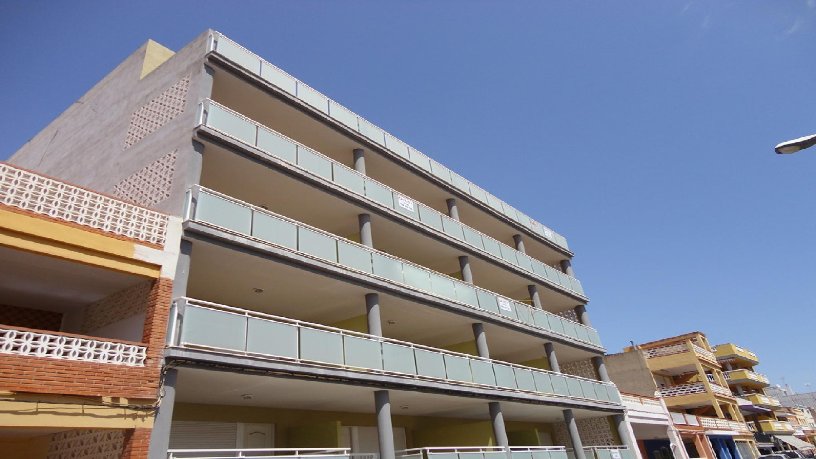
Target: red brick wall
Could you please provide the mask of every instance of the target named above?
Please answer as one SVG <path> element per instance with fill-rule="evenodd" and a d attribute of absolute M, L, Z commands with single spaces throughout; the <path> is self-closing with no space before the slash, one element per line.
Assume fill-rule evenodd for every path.
<path fill-rule="evenodd" d="M 151 429 L 139 428 L 126 431 L 121 459 L 147 459 Z"/>
<path fill-rule="evenodd" d="M 5 355 L 0 360 L 0 390 L 54 394 L 63 394 L 87 396 L 115 396 L 133 398 L 157 398 L 162 353 L 165 343 L 166 328 L 172 292 L 172 281 L 168 279 L 159 279 L 154 282 L 147 298 L 146 317 L 142 341 L 147 345 L 147 357 L 144 367 L 130 367 L 119 365 L 63 360 L 40 357 Z"/>
<path fill-rule="evenodd" d="M 5 305 L 0 305 L 0 324 L 20 327 L 40 329 L 41 330 L 57 331 L 61 328 L 62 317 L 61 313 L 35 309 Z"/>

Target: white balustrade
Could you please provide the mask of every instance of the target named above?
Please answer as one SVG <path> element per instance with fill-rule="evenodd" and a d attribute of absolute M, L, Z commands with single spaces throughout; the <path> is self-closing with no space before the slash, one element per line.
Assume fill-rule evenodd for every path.
<path fill-rule="evenodd" d="M 146 347 L 138 345 L 100 339 L 83 338 L 67 335 L 43 333 L 7 328 L 0 328 L 0 354 L 7 354 L 34 357 L 91 362 L 107 364 L 131 366 L 143 366 L 146 356 Z"/>

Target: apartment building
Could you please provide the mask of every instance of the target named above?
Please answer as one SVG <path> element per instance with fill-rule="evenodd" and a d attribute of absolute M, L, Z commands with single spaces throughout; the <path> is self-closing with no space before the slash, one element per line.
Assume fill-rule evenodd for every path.
<path fill-rule="evenodd" d="M 750 424 L 746 424 L 737 400 L 728 388 L 728 381 L 705 335 L 700 331 L 628 347 L 623 353 L 606 356 L 609 374 L 623 392 L 657 397 L 665 404 L 674 427 L 679 434 L 685 447 L 673 455 L 678 459 L 685 456 L 724 459 L 740 458 L 745 459 L 757 457 L 758 451 Z M 655 438 L 655 445 L 658 449 L 671 441 L 670 434 L 662 438 Z M 653 456 L 647 445 L 641 444 L 645 454 Z M 638 432 L 637 425 L 634 425 L 636 437 Z"/>
<path fill-rule="evenodd" d="M 0 162 L 0 350 L 0 456 L 7 458 L 50 458 L 145 457 L 155 413 L 173 278 L 181 232 L 180 219 Z"/>
<path fill-rule="evenodd" d="M 744 416 L 753 426 L 756 433 L 757 444 L 760 451 L 769 453 L 775 450 L 802 449 L 812 449 L 813 445 L 807 443 L 807 436 L 802 428 L 798 428 L 801 419 L 807 425 L 807 420 L 796 415 L 802 412 L 792 408 L 782 407 L 780 400 L 765 393 L 765 389 L 771 385 L 766 375 L 754 371 L 760 360 L 756 354 L 733 343 L 715 345 L 714 352 L 723 369 L 730 388 L 737 397 Z"/>
<path fill-rule="evenodd" d="M 600 340 L 588 317 L 586 295 L 571 266 L 572 254 L 564 237 L 218 32 L 207 31 L 176 53 L 149 41 L 10 158 L 13 164 L 56 176 L 166 213 L 182 220 L 160 392 L 150 440 L 150 458 L 265 455 L 429 459 L 638 459 L 619 393 L 607 374 Z"/>

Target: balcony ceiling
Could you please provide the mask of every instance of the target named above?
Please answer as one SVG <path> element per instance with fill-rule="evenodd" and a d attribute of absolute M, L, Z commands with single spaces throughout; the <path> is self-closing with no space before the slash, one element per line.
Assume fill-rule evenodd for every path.
<path fill-rule="evenodd" d="M 37 309 L 62 312 L 97 301 L 109 295 L 142 282 L 145 278 L 52 257 L 4 247 L 0 247 L 0 287 L 1 304 Z"/>
<path fill-rule="evenodd" d="M 290 409 L 364 413 L 374 414 L 374 388 L 349 384 L 322 382 L 199 369 L 181 368 L 176 388 L 176 403 L 266 407 Z M 473 419 L 489 419 L 487 400 L 410 391 L 390 390 L 392 416 L 428 416 Z M 563 422 L 562 407 L 506 402 L 502 402 L 502 411 L 506 421 L 547 422 Z M 578 409 L 573 409 L 576 418 L 598 417 L 609 413 Z M 244 399 L 244 394 L 251 394 L 251 399 Z"/>

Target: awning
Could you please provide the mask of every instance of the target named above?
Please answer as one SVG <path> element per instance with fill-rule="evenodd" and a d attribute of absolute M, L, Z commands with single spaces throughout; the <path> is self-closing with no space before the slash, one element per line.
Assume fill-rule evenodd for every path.
<path fill-rule="evenodd" d="M 775 439 L 776 438 L 782 441 L 795 448 L 802 450 L 812 449 L 816 448 L 813 444 L 804 441 L 793 436 L 787 435 L 775 435 Z"/>

